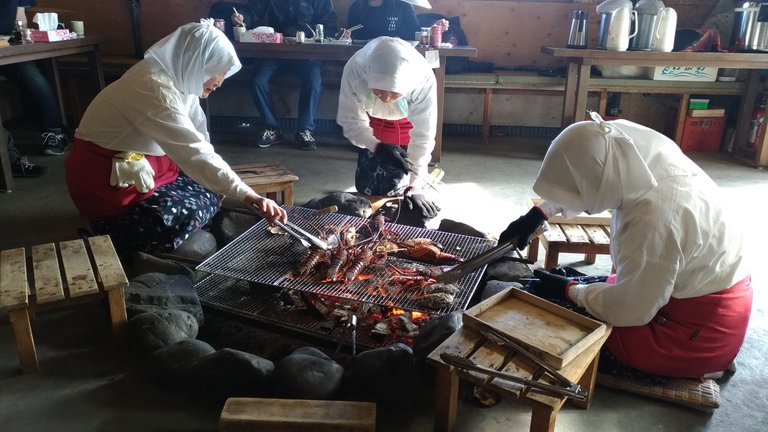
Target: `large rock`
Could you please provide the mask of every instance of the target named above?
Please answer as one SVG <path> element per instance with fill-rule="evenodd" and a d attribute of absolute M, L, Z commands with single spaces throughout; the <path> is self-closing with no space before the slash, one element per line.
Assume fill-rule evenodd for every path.
<path fill-rule="evenodd" d="M 279 397 L 295 399 L 305 399 L 328 400 L 335 398 L 341 386 L 344 374 L 343 368 L 337 363 L 316 348 L 308 347 L 301 347 L 280 361 L 274 371 L 275 394 Z"/>
<path fill-rule="evenodd" d="M 169 275 L 183 275 L 193 279 L 194 277 L 194 271 L 181 263 L 174 261 L 161 258 L 142 252 L 136 252 L 122 263 L 127 277 L 129 280 L 146 273 L 161 273 Z"/>
<path fill-rule="evenodd" d="M 462 311 L 456 311 L 440 317 L 432 319 L 428 322 L 420 329 L 419 334 L 414 340 L 413 351 L 415 358 L 421 361 L 424 359 L 436 348 L 463 325 Z"/>
<path fill-rule="evenodd" d="M 192 314 L 198 322 L 198 326 L 203 324 L 203 313 L 198 296 L 193 285 L 192 281 L 189 277 L 180 275 L 169 275 L 158 273 L 145 273 L 131 280 L 125 290 L 126 307 L 129 318 L 144 312 L 160 312 L 170 310 L 181 310 Z"/>
<path fill-rule="evenodd" d="M 528 265 L 510 260 L 503 257 L 498 260 L 488 265 L 484 277 L 487 280 L 495 280 L 511 282 L 516 282 L 521 278 L 530 278 L 533 274 Z"/>
<path fill-rule="evenodd" d="M 490 238 L 487 234 L 482 232 L 467 224 L 461 222 L 455 221 L 448 219 L 442 219 L 437 230 L 447 232 L 463 235 L 475 237 L 486 238 Z"/>
<path fill-rule="evenodd" d="M 412 349 L 404 344 L 398 343 L 385 347 L 363 352 L 356 357 L 352 366 L 345 375 L 344 397 L 351 400 L 376 402 L 382 409 L 388 410 L 395 408 L 399 411 L 415 407 L 416 392 L 411 390 L 415 384 L 418 377 L 414 366 Z"/>
<path fill-rule="evenodd" d="M 198 323 L 194 316 L 181 310 L 160 310 L 153 312 L 146 312 L 133 316 L 128 322 L 128 333 L 132 347 L 140 352 L 149 353 L 186 339 L 195 339 L 198 332 Z"/>
<path fill-rule="evenodd" d="M 181 385 L 199 391 L 206 396 L 221 400 L 234 396 L 251 397 L 267 397 L 272 395 L 272 377 L 275 365 L 270 360 L 248 353 L 228 348 L 224 348 L 213 353 L 196 358 L 178 365 L 174 372 L 173 378 L 179 381 Z"/>
<path fill-rule="evenodd" d="M 517 282 L 512 282 L 493 280 L 489 280 L 486 284 L 482 292 L 481 296 L 480 301 L 486 300 L 494 295 L 511 287 L 520 289 L 523 288 L 523 285 Z"/>
<path fill-rule="evenodd" d="M 214 236 L 217 243 L 220 248 L 228 244 L 258 222 L 262 218 L 254 213 L 248 214 L 232 211 L 228 211 L 224 208 L 216 214 L 212 220 L 209 230 Z M 226 198 L 223 205 L 244 211 L 249 211 L 239 202 L 229 203 Z"/>
<path fill-rule="evenodd" d="M 180 364 L 211 354 L 216 351 L 211 345 L 203 341 L 195 339 L 186 339 L 160 349 L 152 353 L 148 358 L 150 366 L 153 372 L 162 378 L 166 378 L 173 374 Z"/>
<path fill-rule="evenodd" d="M 217 251 L 217 244 L 214 235 L 202 229 L 199 229 L 193 233 L 178 246 L 173 252 L 174 255 L 194 261 L 203 261 Z"/>
<path fill-rule="evenodd" d="M 329 207 L 333 205 L 337 206 L 338 210 L 337 212 L 342 214 L 366 218 L 370 216 L 372 212 L 371 203 L 369 199 L 344 192 L 335 192 L 319 199 L 312 199 L 302 206 L 312 209 L 320 209 Z"/>

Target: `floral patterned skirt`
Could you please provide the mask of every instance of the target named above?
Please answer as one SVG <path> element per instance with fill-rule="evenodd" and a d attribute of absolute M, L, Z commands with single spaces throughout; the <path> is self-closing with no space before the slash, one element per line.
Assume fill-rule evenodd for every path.
<path fill-rule="evenodd" d="M 99 220 L 91 220 L 91 226 L 97 235 L 110 235 L 119 254 L 135 251 L 152 252 L 171 252 L 193 233 L 204 226 L 219 211 L 222 196 L 208 190 L 185 175 L 181 172 L 175 181 L 157 188 L 151 196 L 132 205 L 128 211 L 115 217 Z"/>

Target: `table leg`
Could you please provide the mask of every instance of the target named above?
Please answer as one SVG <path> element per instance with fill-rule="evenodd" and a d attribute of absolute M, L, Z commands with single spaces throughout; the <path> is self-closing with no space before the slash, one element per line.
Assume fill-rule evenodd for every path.
<path fill-rule="evenodd" d="M 437 366 L 435 390 L 435 411 L 434 432 L 451 432 L 455 430 L 456 422 L 459 380 L 457 369 L 444 365 Z"/>
<path fill-rule="evenodd" d="M 10 163 L 10 158 L 7 147 L 8 138 L 5 129 L 1 127 L 2 123 L 2 119 L 0 117 L 0 191 L 9 192 L 13 187 L 12 169 Z"/>
<path fill-rule="evenodd" d="M 690 94 L 682 94 L 680 98 L 677 117 L 675 126 L 674 135 L 674 140 L 679 146 L 682 145 L 682 140 L 683 132 L 687 115 L 688 106 L 690 102 Z"/>
<path fill-rule="evenodd" d="M 437 125 L 435 139 L 435 146 L 432 152 L 431 160 L 431 164 L 439 164 L 441 156 L 443 128 L 444 106 L 445 84 L 445 77 L 446 57 L 440 55 L 439 60 L 440 67 L 433 70 L 436 78 L 437 96 Z"/>
<path fill-rule="evenodd" d="M 741 97 L 741 102 L 734 135 L 733 156 L 741 156 L 742 151 L 746 149 L 747 138 L 751 120 L 751 114 L 754 107 L 761 70 L 750 69 L 748 73 L 744 91 Z"/>
<path fill-rule="evenodd" d="M 594 264 L 596 260 L 596 253 L 585 253 L 584 260 L 585 263 L 588 264 Z"/>
<path fill-rule="evenodd" d="M 482 124 L 482 141 L 484 145 L 488 145 L 491 126 L 491 121 L 492 99 L 493 94 L 492 89 L 486 87 L 484 97 L 484 104 Z"/>
<path fill-rule="evenodd" d="M 559 259 L 560 248 L 550 243 L 548 249 L 547 247 L 544 269 L 548 271 L 555 267 L 557 267 Z"/>
<path fill-rule="evenodd" d="M 585 120 L 586 115 L 589 84 L 591 65 L 589 64 L 581 64 L 579 67 L 578 73 L 575 104 L 574 111 L 574 118 L 572 122 L 573 123 Z"/>
<path fill-rule="evenodd" d="M 554 432 L 555 429 L 556 417 L 559 411 L 560 406 L 555 408 L 542 404 L 537 403 L 532 405 L 532 414 L 530 428 L 530 432 Z"/>
<path fill-rule="evenodd" d="M 577 96 L 578 86 L 578 74 L 579 64 L 572 62 L 568 62 L 564 93 L 564 101 L 561 122 L 561 127 L 565 128 L 567 126 L 573 123 L 575 115 L 574 111 Z"/>
<path fill-rule="evenodd" d="M 61 80 L 57 59 L 54 57 L 50 58 L 51 64 L 51 75 L 53 82 L 53 87 L 55 91 L 59 107 L 62 123 L 65 127 L 68 125 L 64 103 L 63 93 L 62 89 Z"/>
<path fill-rule="evenodd" d="M 125 346 L 127 343 L 127 313 L 125 303 L 124 289 L 120 288 L 115 288 L 107 292 L 109 312 L 110 312 L 111 325 L 116 343 L 120 346 Z"/>
<path fill-rule="evenodd" d="M 528 246 L 528 252 L 527 256 L 529 260 L 536 261 L 537 261 L 538 257 L 539 239 L 538 237 L 534 237 L 531 241 Z"/>
<path fill-rule="evenodd" d="M 572 400 L 574 406 L 583 409 L 588 409 L 592 401 L 594 393 L 600 354 L 598 351 L 594 358 L 577 383 L 588 393 L 587 399 L 584 401 Z"/>
<path fill-rule="evenodd" d="M 20 362 L 23 374 L 33 373 L 38 371 L 38 362 L 34 340 L 31 328 L 29 315 L 26 308 L 19 308 L 8 312 L 8 316 L 13 332 L 18 355 Z"/>

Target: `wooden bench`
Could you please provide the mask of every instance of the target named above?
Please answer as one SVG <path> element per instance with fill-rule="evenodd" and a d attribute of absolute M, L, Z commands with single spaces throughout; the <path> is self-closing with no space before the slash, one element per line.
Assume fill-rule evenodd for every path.
<path fill-rule="evenodd" d="M 39 245 L 31 247 L 31 256 L 27 258 L 25 248 L 10 249 L 0 252 L 0 310 L 7 310 L 15 340 L 18 355 L 23 373 L 31 373 L 38 371 L 38 361 L 29 317 L 41 310 L 54 309 L 107 297 L 113 333 L 118 343 L 125 344 L 127 318 L 124 296 L 124 290 L 128 282 L 109 236 L 96 236 L 84 241 L 80 239 Z"/>
<path fill-rule="evenodd" d="M 482 144 L 487 144 L 491 131 L 493 94 L 551 94 L 564 93 L 565 78 L 541 76 L 531 72 L 511 72 L 499 71 L 487 73 L 473 73 L 446 75 L 445 87 L 447 93 L 454 92 L 464 93 L 469 92 L 481 92 L 484 98 L 482 121 Z M 679 94 L 678 111 L 674 133 L 675 141 L 680 144 L 682 140 L 682 133 L 689 102 L 692 94 L 722 95 L 742 95 L 745 87 L 742 82 L 706 82 L 660 81 L 638 78 L 590 78 L 589 92 L 598 94 L 598 105 L 597 112 L 604 116 L 607 106 L 608 94 L 612 92 L 627 93 Z"/>
<path fill-rule="evenodd" d="M 289 205 L 293 205 L 293 196 L 294 182 L 300 178 L 277 162 L 266 162 L 264 163 L 252 163 L 248 164 L 232 165 L 232 169 L 238 174 L 243 181 L 257 193 L 265 195 L 269 198 L 283 204 Z M 279 201 L 277 193 L 282 194 Z"/>
<path fill-rule="evenodd" d="M 549 217 L 549 229 L 539 236 L 532 239 L 528 247 L 528 259 L 535 261 L 538 259 L 538 245 L 542 245 L 546 253 L 544 267 L 546 271 L 558 266 L 560 253 L 585 253 L 584 261 L 588 264 L 594 264 L 597 254 L 610 254 L 610 226 L 611 215 L 608 211 L 595 215 L 580 214 L 572 218 L 566 218 L 560 215 Z M 543 202 L 541 198 L 529 198 L 526 203 L 528 209 Z"/>
<path fill-rule="evenodd" d="M 312 400 L 266 399 L 255 398 L 228 398 L 221 413 L 219 424 L 219 432 L 254 432 L 258 431 L 281 432 L 374 432 L 376 425 L 376 404 L 367 402 L 359 402 Z"/>
<path fill-rule="evenodd" d="M 437 367 L 437 374 L 435 386 L 435 411 L 434 432 L 451 432 L 456 430 L 456 421 L 458 406 L 459 370 L 443 362 L 439 354 L 443 352 L 450 352 L 470 359 L 477 364 L 513 374 L 523 379 L 538 380 L 541 375 L 540 368 L 522 356 L 506 354 L 499 344 L 488 340 L 470 326 L 464 325 L 427 356 L 427 361 Z M 505 385 L 497 385 L 498 382 L 481 375 L 462 372 L 461 377 L 479 386 L 488 388 L 514 400 L 519 400 L 531 406 L 532 410 L 530 432 L 551 432 L 555 430 L 556 416 L 567 399 L 563 396 L 550 396 L 539 393 L 523 391 L 519 388 L 515 389 Z M 571 381 L 579 384 L 588 394 L 587 401 L 572 401 L 578 408 L 587 409 L 591 403 L 594 391 L 600 349 L 610 333 L 610 328 L 606 333 L 557 371 Z"/>

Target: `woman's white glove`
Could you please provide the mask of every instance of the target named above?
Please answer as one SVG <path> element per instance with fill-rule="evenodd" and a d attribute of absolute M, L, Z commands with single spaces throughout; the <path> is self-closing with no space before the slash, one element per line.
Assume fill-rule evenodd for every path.
<path fill-rule="evenodd" d="M 134 185 L 139 193 L 146 193 L 153 189 L 155 184 L 154 179 L 155 172 L 142 153 L 123 152 L 113 155 L 113 164 L 110 179 L 110 185 L 120 188 L 126 188 L 130 185 Z"/>

